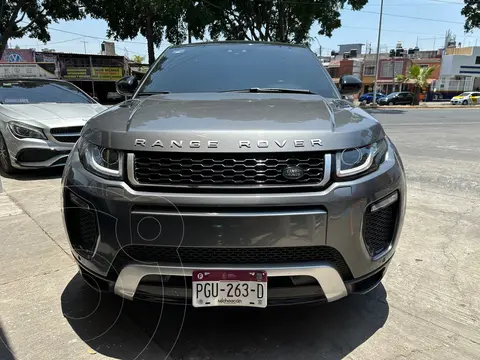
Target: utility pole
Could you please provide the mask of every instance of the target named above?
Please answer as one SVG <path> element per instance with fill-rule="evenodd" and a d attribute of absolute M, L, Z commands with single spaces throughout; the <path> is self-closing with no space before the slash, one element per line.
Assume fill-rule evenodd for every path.
<path fill-rule="evenodd" d="M 379 21 L 379 27 L 378 34 L 377 47 L 376 58 L 375 63 L 376 61 L 375 72 L 375 77 L 373 93 L 373 99 L 372 104 L 376 104 L 377 83 L 378 79 L 379 67 L 379 53 L 380 49 L 381 29 L 382 24 L 383 8 L 383 0 L 381 0 L 380 16 Z"/>
<path fill-rule="evenodd" d="M 83 42 L 84 46 L 84 53 L 87 54 L 86 47 L 86 43 L 89 43 L 87 41 L 84 40 L 80 42 Z"/>
<path fill-rule="evenodd" d="M 95 91 L 93 75 L 93 71 L 92 60 L 91 56 L 89 56 L 90 68 L 90 72 L 92 87 L 92 97 L 95 97 Z"/>
<path fill-rule="evenodd" d="M 392 92 L 395 92 L 395 61 L 393 57 L 392 62 Z"/>
<path fill-rule="evenodd" d="M 313 38 L 315 39 L 318 45 L 319 49 L 319 55 L 321 58 L 322 54 L 322 47 L 317 37 Z"/>

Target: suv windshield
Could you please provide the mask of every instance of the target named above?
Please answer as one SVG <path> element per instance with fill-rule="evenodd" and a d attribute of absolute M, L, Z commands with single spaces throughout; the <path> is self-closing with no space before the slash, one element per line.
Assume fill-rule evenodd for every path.
<path fill-rule="evenodd" d="M 139 95 L 165 92 L 176 93 L 209 92 L 220 92 L 252 89 L 250 88 L 305 90 L 330 98 L 340 98 L 328 74 L 314 54 L 304 47 L 246 43 L 214 44 L 174 47 L 167 49 L 154 66 L 152 71 L 139 91 Z"/>
<path fill-rule="evenodd" d="M 0 104 L 34 104 L 50 102 L 57 103 L 95 103 L 77 88 L 70 84 L 65 82 L 60 82 L 40 80 L 4 80 L 0 82 Z"/>

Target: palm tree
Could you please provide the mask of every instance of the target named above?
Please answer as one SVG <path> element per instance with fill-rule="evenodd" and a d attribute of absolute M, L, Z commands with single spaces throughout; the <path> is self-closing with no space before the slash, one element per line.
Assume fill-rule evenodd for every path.
<path fill-rule="evenodd" d="M 401 74 L 397 75 L 396 74 L 395 81 L 395 82 L 399 84 L 399 91 L 402 91 L 402 87 L 403 83 L 407 80 L 405 75 Z"/>
<path fill-rule="evenodd" d="M 407 70 L 407 74 L 405 78 L 406 81 L 413 80 L 413 84 L 415 85 L 414 91 L 415 95 L 413 102 L 413 105 L 419 105 L 419 95 L 422 90 L 428 86 L 428 80 L 431 76 L 436 67 L 421 67 L 418 65 L 413 65 Z"/>
<path fill-rule="evenodd" d="M 136 55 L 134 55 L 132 60 L 136 63 L 141 64 L 142 64 L 145 58 L 144 56 Z"/>

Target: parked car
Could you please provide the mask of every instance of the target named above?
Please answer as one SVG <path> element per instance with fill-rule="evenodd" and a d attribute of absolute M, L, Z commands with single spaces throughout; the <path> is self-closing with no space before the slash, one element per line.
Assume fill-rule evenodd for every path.
<path fill-rule="evenodd" d="M 415 95 L 414 93 L 410 92 L 395 92 L 387 95 L 388 96 L 383 97 L 377 101 L 377 104 L 382 105 L 411 105 L 413 102 Z"/>
<path fill-rule="evenodd" d="M 368 104 L 372 103 L 374 94 L 373 92 L 369 92 L 371 93 L 366 93 L 362 95 L 359 97 L 359 101 L 361 102 L 365 101 Z M 379 91 L 376 95 L 376 100 L 377 100 L 386 96 L 386 95 L 380 92 Z"/>
<path fill-rule="evenodd" d="M 480 92 L 465 92 L 461 94 L 453 97 L 450 101 L 452 105 L 472 105 L 479 104 L 480 102 Z"/>
<path fill-rule="evenodd" d="M 131 75 L 117 82 L 118 91 L 132 98 L 109 109 L 89 121 L 67 162 L 62 180 L 63 216 L 68 239 L 82 276 L 94 288 L 116 294 L 130 300 L 137 298 L 199 307 L 222 306 L 261 307 L 337 300 L 351 294 L 364 294 L 377 286 L 386 272 L 398 243 L 406 206 L 406 177 L 399 154 L 380 123 L 369 114 L 340 98 L 360 92 L 363 83 L 352 75 L 340 77 L 339 90 L 309 47 L 300 45 L 241 41 L 201 43 L 173 46 L 163 52 L 140 83 Z"/>
<path fill-rule="evenodd" d="M 80 132 L 88 119 L 106 109 L 83 91 L 69 82 L 49 79 L 9 79 L 0 81 L 0 168 L 7 173 L 13 172 L 17 169 L 27 169 L 63 166 L 74 144 L 80 136 Z"/>

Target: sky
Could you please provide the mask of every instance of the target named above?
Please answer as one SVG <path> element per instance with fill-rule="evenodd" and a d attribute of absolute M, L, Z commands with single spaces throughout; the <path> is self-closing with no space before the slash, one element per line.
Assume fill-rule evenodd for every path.
<path fill-rule="evenodd" d="M 397 41 L 401 41 L 404 48 L 410 48 L 418 45 L 421 50 L 430 50 L 437 49 L 443 46 L 446 31 L 450 30 L 456 36 L 457 44 L 461 42 L 463 46 L 480 46 L 480 29 L 466 35 L 463 26 L 465 18 L 461 15 L 462 0 L 384 0 L 384 4 L 380 48 L 383 52 L 396 47 Z M 22 48 L 35 48 L 39 50 L 47 48 L 62 52 L 99 53 L 102 40 L 107 40 L 106 35 L 108 27 L 105 21 L 88 18 L 80 21 L 75 21 L 52 23 L 49 28 L 52 41 L 46 44 L 27 37 L 11 40 L 10 45 Z M 377 42 L 380 7 L 380 0 L 370 0 L 366 6 L 360 11 L 353 11 L 346 9 L 341 12 L 342 27 L 334 31 L 331 38 L 318 35 L 319 26 L 314 25 L 310 32 L 311 37 L 316 38 L 311 45 L 312 50 L 318 53 L 319 45 L 322 45 L 322 55 L 329 55 L 332 50 L 338 50 L 338 45 L 342 44 L 357 43 L 371 44 L 372 52 L 377 48 Z M 116 54 L 129 56 L 138 55 L 147 57 L 147 49 L 145 37 L 139 36 L 134 39 L 115 43 Z M 155 50 L 157 56 L 168 46 L 168 42 L 164 40 L 160 47 Z"/>

